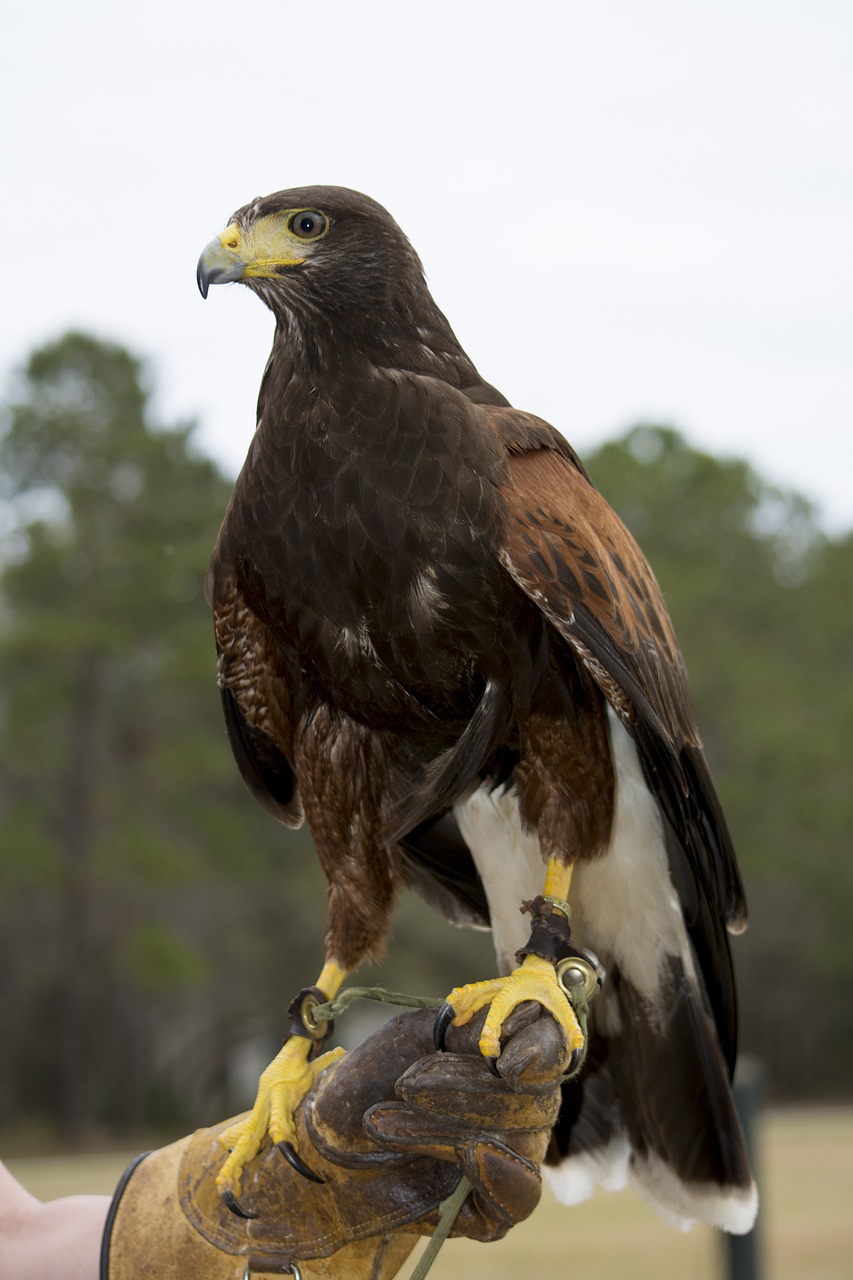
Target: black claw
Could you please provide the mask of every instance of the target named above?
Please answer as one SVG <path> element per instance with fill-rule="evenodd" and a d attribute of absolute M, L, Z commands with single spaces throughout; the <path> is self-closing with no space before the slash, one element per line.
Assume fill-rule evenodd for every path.
<path fill-rule="evenodd" d="M 502 1079 L 497 1067 L 497 1057 L 483 1055 L 491 1073 L 498 1079 Z"/>
<path fill-rule="evenodd" d="M 435 1048 L 439 1052 L 446 1052 L 445 1038 L 448 1028 L 456 1015 L 455 1011 L 449 1002 L 445 1002 L 440 1008 L 435 1021 L 433 1035 Z"/>
<path fill-rule="evenodd" d="M 243 1219 L 249 1220 L 257 1218 L 258 1215 L 253 1212 L 245 1210 L 239 1203 L 232 1191 L 229 1189 L 221 1192 L 221 1199 L 232 1213 Z"/>
<path fill-rule="evenodd" d="M 291 1143 L 283 1140 L 276 1144 L 278 1149 L 291 1166 L 295 1170 L 308 1180 L 318 1184 L 325 1184 L 325 1179 L 313 1172 L 310 1168 L 302 1159 Z"/>

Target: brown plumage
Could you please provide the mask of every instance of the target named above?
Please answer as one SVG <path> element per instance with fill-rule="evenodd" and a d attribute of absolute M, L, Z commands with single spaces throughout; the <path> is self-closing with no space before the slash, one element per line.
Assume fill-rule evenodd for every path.
<path fill-rule="evenodd" d="M 609 975 L 596 1010 L 588 1072 L 570 1087 L 551 1153 L 555 1162 L 569 1156 L 590 1182 L 621 1163 L 658 1208 L 742 1230 L 753 1210 L 751 1184 L 728 1088 L 736 1035 L 735 997 L 725 926 L 741 927 L 746 913 L 734 853 L 702 752 L 681 657 L 655 578 L 634 540 L 592 485 L 572 448 L 546 422 L 513 409 L 475 370 L 426 288 L 417 256 L 389 215 L 367 196 L 323 186 L 276 193 L 240 209 L 200 261 L 200 285 L 242 279 L 276 315 L 275 340 L 260 390 L 257 429 L 213 554 L 209 578 L 227 728 L 242 775 L 259 801 L 288 826 L 307 818 L 330 886 L 325 958 L 345 971 L 383 952 L 396 888 L 406 882 L 457 923 L 493 923 L 502 963 L 518 941 L 504 920 L 521 905 L 515 882 L 540 892 L 511 850 L 577 866 L 576 940 L 599 951 Z"/>

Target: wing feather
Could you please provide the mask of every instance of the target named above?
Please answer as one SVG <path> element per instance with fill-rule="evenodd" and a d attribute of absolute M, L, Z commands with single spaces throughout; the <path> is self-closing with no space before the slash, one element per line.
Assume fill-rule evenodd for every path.
<path fill-rule="evenodd" d="M 275 817 L 290 828 L 298 828 L 304 819 L 293 762 L 293 692 L 298 686 L 284 653 L 246 601 L 233 575 L 211 569 L 208 586 L 212 599 L 217 655 L 217 674 L 230 744 L 242 776 L 254 796 Z"/>
<path fill-rule="evenodd" d="M 500 559 L 517 584 L 534 601 L 595 680 L 635 740 L 646 778 L 676 839 L 670 841 L 670 856 L 675 862 L 673 878 L 727 1055 L 733 1054 L 736 1016 L 725 922 L 733 931 L 745 925 L 746 907 L 732 843 L 708 769 L 697 728 L 685 667 L 659 586 L 636 542 L 550 427 L 538 432 L 538 447 L 533 447 L 529 422 L 523 433 L 508 434 L 509 415 L 498 410 L 499 428 L 508 446 L 511 482 L 504 493 L 508 513 Z M 526 416 L 512 413 L 513 422 Z"/>

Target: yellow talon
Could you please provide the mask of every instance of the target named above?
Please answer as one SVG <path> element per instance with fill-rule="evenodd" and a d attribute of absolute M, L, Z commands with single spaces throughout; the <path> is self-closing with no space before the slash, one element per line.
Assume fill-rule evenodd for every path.
<path fill-rule="evenodd" d="M 255 1157 L 268 1134 L 274 1144 L 285 1142 L 297 1151 L 294 1114 L 304 1096 L 310 1091 L 320 1072 L 344 1054 L 342 1047 L 331 1050 L 309 1061 L 315 1041 L 295 1033 L 287 1040 L 279 1053 L 261 1075 L 256 1100 L 249 1115 L 228 1128 L 219 1137 L 219 1142 L 230 1151 L 216 1179 L 217 1188 L 226 1201 L 238 1191 L 244 1166 Z M 334 999 L 347 973 L 334 960 L 327 960 L 316 983 L 320 993 Z M 235 1210 L 243 1216 L 248 1216 L 241 1210 Z"/>
<path fill-rule="evenodd" d="M 572 1007 L 557 979 L 552 963 L 529 954 L 520 966 L 508 976 L 471 984 L 453 989 L 447 1000 L 456 1013 L 452 1023 L 457 1026 L 465 1025 L 483 1006 L 491 1004 L 479 1041 L 480 1052 L 486 1057 L 495 1058 L 500 1055 L 500 1036 L 503 1023 L 515 1007 L 527 1000 L 538 1001 L 554 1018 L 563 1031 L 569 1052 L 582 1048 L 584 1039 Z"/>
<path fill-rule="evenodd" d="M 536 1001 L 551 1014 L 563 1032 L 568 1051 L 572 1053 L 583 1048 L 584 1037 L 571 1004 L 558 980 L 554 965 L 534 954 L 527 954 L 521 965 L 508 976 L 455 988 L 446 1001 L 454 1012 L 453 1025 L 463 1026 L 483 1007 L 490 1005 L 480 1036 L 479 1047 L 483 1056 L 494 1059 L 500 1055 L 500 1037 L 502 1026 L 514 1008 L 528 1000 Z M 556 906 L 557 910 L 568 917 L 568 900 L 573 867 L 553 857 L 548 862 L 543 896 Z"/>
<path fill-rule="evenodd" d="M 294 1113 L 305 1094 L 311 1089 L 319 1073 L 345 1053 L 341 1047 L 322 1054 L 312 1061 L 308 1060 L 314 1043 L 303 1036 L 292 1036 L 261 1076 L 256 1101 L 249 1115 L 228 1128 L 219 1137 L 219 1142 L 230 1151 L 215 1181 L 220 1193 L 238 1191 L 244 1166 L 254 1158 L 268 1133 L 273 1143 L 285 1141 L 297 1148 Z"/>

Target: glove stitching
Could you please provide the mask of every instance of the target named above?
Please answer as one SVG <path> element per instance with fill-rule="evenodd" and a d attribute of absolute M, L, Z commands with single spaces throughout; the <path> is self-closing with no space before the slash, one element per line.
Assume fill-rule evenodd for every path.
<path fill-rule="evenodd" d="M 307 1258 L 305 1250 L 322 1249 L 329 1244 L 341 1240 L 345 1243 L 368 1238 L 379 1233 L 379 1229 L 387 1225 L 398 1229 L 410 1224 L 432 1212 L 438 1208 L 444 1195 L 433 1195 L 421 1200 L 412 1208 L 405 1211 L 393 1210 L 377 1216 L 373 1216 L 358 1223 L 347 1222 L 345 1230 L 329 1231 L 309 1237 L 297 1237 L 289 1233 L 286 1243 L 293 1245 Z M 264 1246 L 257 1241 L 258 1250 L 263 1250 Z"/>
<path fill-rule="evenodd" d="M 482 1174 L 474 1186 L 474 1193 L 488 1199 L 489 1203 L 495 1205 L 512 1225 L 517 1221 L 517 1213 L 513 1211 L 512 1202 L 508 1202 L 501 1198 L 491 1187 L 483 1184 Z M 509 1156 L 511 1161 L 517 1165 L 528 1174 L 533 1174 L 541 1186 L 541 1173 L 535 1164 L 514 1152 L 509 1148 L 505 1147 L 499 1151 L 503 1157 Z M 475 1167 L 479 1167 L 475 1159 Z"/>
<path fill-rule="evenodd" d="M 410 1157 L 409 1153 L 405 1153 L 389 1150 L 384 1150 L 377 1145 L 375 1151 L 355 1152 L 348 1152 L 332 1145 L 317 1128 L 314 1119 L 314 1105 L 313 1100 L 305 1109 L 302 1118 L 311 1141 L 322 1156 L 337 1167 L 355 1169 L 364 1168 L 388 1168 L 401 1167 L 407 1163 Z"/>

